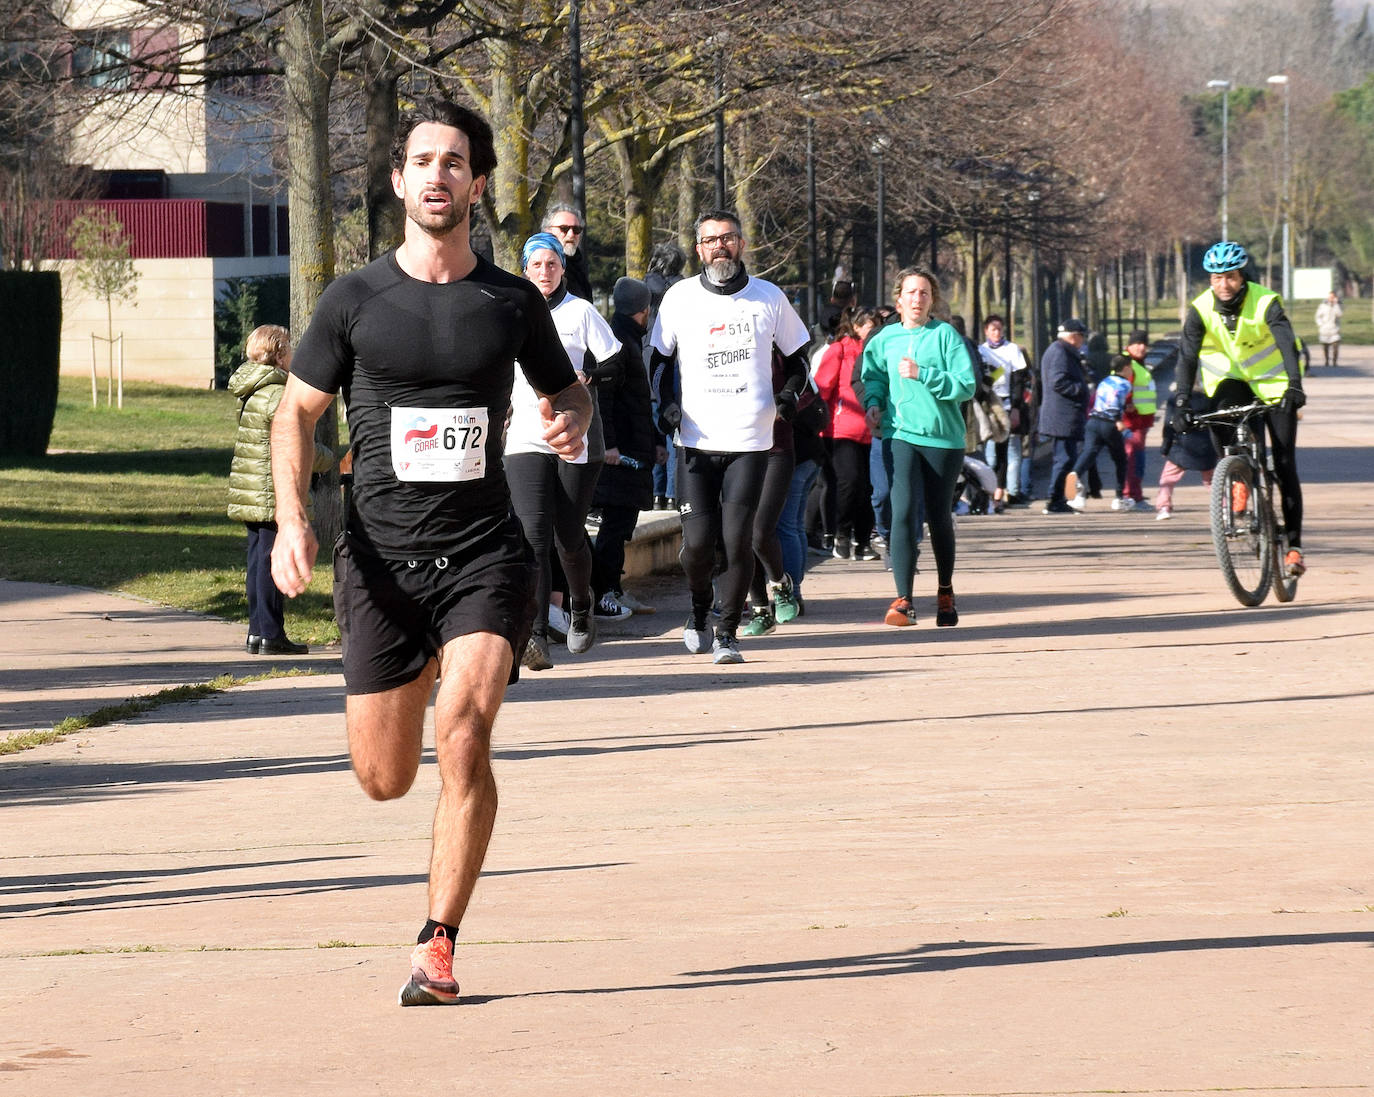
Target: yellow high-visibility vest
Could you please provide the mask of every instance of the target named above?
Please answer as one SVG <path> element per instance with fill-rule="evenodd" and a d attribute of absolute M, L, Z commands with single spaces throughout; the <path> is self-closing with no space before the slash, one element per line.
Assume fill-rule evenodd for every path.
<path fill-rule="evenodd" d="M 1133 376 L 1132 374 L 1133 391 L 1132 400 L 1136 413 L 1143 416 L 1156 414 L 1157 406 L 1157 394 L 1155 382 L 1147 366 L 1142 362 L 1132 359 Z"/>
<path fill-rule="evenodd" d="M 1215 308 L 1215 296 L 1209 288 L 1191 302 L 1199 314 L 1205 329 L 1198 356 L 1204 394 L 1211 396 L 1223 379 L 1233 378 L 1245 381 L 1262 401 L 1277 402 L 1289 385 L 1281 354 L 1264 317 L 1271 302 L 1280 298 L 1278 294 L 1252 282 L 1247 282 L 1244 299 L 1233 334 Z"/>

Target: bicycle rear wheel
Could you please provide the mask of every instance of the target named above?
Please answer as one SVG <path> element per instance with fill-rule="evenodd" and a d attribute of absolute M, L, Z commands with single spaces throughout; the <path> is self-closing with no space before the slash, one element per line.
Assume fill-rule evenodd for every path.
<path fill-rule="evenodd" d="M 1218 562 L 1227 586 L 1241 604 L 1248 607 L 1259 605 L 1265 598 L 1273 572 L 1273 529 L 1270 512 L 1257 487 L 1255 468 L 1245 455 L 1233 454 L 1223 458 L 1216 467 L 1213 479 L 1210 509 L 1211 529 Z"/>
<path fill-rule="evenodd" d="M 1267 493 L 1270 526 L 1273 531 L 1271 561 L 1271 582 L 1275 598 L 1282 603 L 1288 603 L 1294 600 L 1298 583 L 1297 576 L 1289 576 L 1285 562 L 1289 546 L 1287 531 L 1282 515 L 1282 498 L 1280 489 L 1275 482 Z"/>

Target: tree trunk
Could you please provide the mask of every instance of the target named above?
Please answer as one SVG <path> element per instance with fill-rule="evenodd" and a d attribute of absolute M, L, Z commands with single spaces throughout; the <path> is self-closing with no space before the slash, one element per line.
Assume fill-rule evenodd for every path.
<path fill-rule="evenodd" d="M 305 0 L 287 8 L 283 30 L 289 225 L 290 229 L 290 298 L 292 330 L 300 337 L 308 324 L 321 293 L 336 274 L 328 129 L 329 93 L 337 67 L 337 57 L 326 48 L 321 0 Z M 326 557 L 343 526 L 342 501 L 336 471 L 321 477 L 313 500 L 316 532 Z M 338 448 L 337 412 L 333 404 L 316 425 L 315 440 L 332 449 Z"/>
<path fill-rule="evenodd" d="M 366 47 L 368 84 L 366 111 L 366 194 L 369 259 L 375 259 L 400 243 L 403 236 L 404 212 L 392 189 L 390 149 L 398 123 L 397 89 L 398 73 L 392 64 L 392 51 L 376 39 L 369 39 Z"/>

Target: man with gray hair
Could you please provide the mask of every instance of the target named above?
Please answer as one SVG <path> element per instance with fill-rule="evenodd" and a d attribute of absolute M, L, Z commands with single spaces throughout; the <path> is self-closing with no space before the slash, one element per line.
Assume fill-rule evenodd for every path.
<path fill-rule="evenodd" d="M 582 246 L 585 222 L 582 216 L 572 206 L 562 203 L 556 203 L 549 208 L 543 222 L 543 229 L 553 234 L 561 243 L 565 258 L 565 279 L 568 292 L 587 301 L 594 301 L 587 258 Z"/>

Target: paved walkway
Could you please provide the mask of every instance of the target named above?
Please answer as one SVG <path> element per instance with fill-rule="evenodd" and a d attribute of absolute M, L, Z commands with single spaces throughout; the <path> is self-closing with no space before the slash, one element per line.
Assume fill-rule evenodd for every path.
<path fill-rule="evenodd" d="M 323 673 L 250 685 L 0 760 L 0 1092 L 24 1097 L 219 1094 L 751 1095 L 1354 1094 L 1374 1092 L 1374 584 L 1371 416 L 1374 352 L 1348 350 L 1351 367 L 1313 377 L 1303 432 L 1310 570 L 1293 605 L 1241 610 L 1225 591 L 1212 559 L 1200 485 L 1180 488 L 1176 521 L 1098 509 L 1082 517 L 1028 514 L 960 519 L 960 627 L 933 629 L 933 576 L 918 577 L 922 625 L 900 632 L 873 623 L 892 594 L 880 565 L 825 562 L 806 581 L 808 616 L 746 646 L 747 665 L 720 669 L 680 648 L 685 599 L 672 578 L 642 588 L 663 610 L 608 630 L 604 644 L 513 689 L 496 731 L 502 812 L 456 960 L 467 998 L 459 1009 L 401 1010 L 393 1003 L 424 908 L 427 843 L 437 779 L 429 759 L 408 798 L 375 805 L 355 787 L 344 749 L 336 654 L 289 661 Z M 162 687 L 265 666 L 241 653 L 242 629 L 92 592 L 0 582 L 0 733 L 38 726 Z"/>

